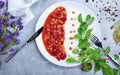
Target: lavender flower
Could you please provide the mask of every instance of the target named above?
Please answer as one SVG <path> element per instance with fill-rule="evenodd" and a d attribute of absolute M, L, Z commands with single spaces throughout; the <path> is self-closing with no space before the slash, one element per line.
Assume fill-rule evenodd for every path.
<path fill-rule="evenodd" d="M 0 12 L 0 18 L 2 18 L 3 14 L 2 16 L 2 12 Z"/>
<path fill-rule="evenodd" d="M 3 46 L 3 45 L 0 41 L 0 51 L 1 49 Z"/>
<path fill-rule="evenodd" d="M 3 19 L 2 22 L 3 25 L 6 25 L 7 21 L 6 19 Z"/>
<path fill-rule="evenodd" d="M 0 35 L 2 35 L 3 31 L 3 29 L 0 29 Z"/>
<path fill-rule="evenodd" d="M 8 51 L 10 52 L 14 52 L 14 48 L 12 48 Z"/>
<path fill-rule="evenodd" d="M 12 37 L 7 35 L 3 37 L 3 40 L 6 42 L 12 42 Z"/>
<path fill-rule="evenodd" d="M 6 10 L 3 14 L 6 16 L 10 15 L 9 14 L 8 10 L 7 12 Z"/>
<path fill-rule="evenodd" d="M 2 1 L 0 1 L 0 8 L 1 10 L 4 6 L 6 4 Z"/>
<path fill-rule="evenodd" d="M 0 11 L 0 38 L 1 36 L 0 41 L 0 55 L 5 54 L 10 52 L 14 52 L 15 51 L 12 47 L 11 49 L 11 46 L 15 45 L 20 44 L 20 39 L 18 39 L 19 33 L 19 31 L 23 29 L 23 27 L 22 18 L 17 18 L 13 16 L 9 13 L 7 8 L 9 7 L 7 7 L 8 3 L 7 5 L 8 0 L 4 0 L 7 2 L 3 2 L 2 0 L 0 0 L 0 9 L 3 11 Z M 11 29 L 10 30 L 10 31 L 7 30 Z M 10 47 L 10 50 L 9 48 Z"/>
<path fill-rule="evenodd" d="M 15 17 L 13 16 L 11 16 L 10 19 L 15 19 Z"/>
<path fill-rule="evenodd" d="M 20 31 L 21 30 L 23 29 L 23 25 L 19 25 L 18 27 Z"/>

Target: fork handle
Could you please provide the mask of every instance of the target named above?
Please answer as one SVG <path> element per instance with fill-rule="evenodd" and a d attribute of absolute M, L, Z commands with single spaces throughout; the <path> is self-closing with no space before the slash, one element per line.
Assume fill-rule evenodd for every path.
<path fill-rule="evenodd" d="M 112 61 L 116 67 L 120 70 L 120 63 L 117 62 L 119 61 L 117 61 L 112 57 L 110 55 L 106 55 L 111 59 L 112 59 Z"/>
<path fill-rule="evenodd" d="M 117 62 L 119 61 L 117 61 L 112 57 L 108 54 L 107 53 L 107 58 L 108 56 L 111 60 L 112 58 L 112 62 L 120 71 L 120 63 Z M 103 53 L 105 51 L 103 47 L 102 49 Z"/>

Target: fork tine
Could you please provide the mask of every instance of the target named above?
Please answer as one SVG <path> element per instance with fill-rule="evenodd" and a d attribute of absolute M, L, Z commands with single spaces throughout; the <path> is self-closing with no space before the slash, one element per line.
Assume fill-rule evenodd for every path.
<path fill-rule="evenodd" d="M 97 36 L 96 38 L 96 36 L 92 34 L 92 35 L 95 39 L 99 40 Z"/>
<path fill-rule="evenodd" d="M 95 42 L 95 41 L 93 37 L 91 37 L 90 39 L 94 44 Z"/>
<path fill-rule="evenodd" d="M 92 34 L 92 36 L 97 43 L 99 40 L 96 36 Z"/>

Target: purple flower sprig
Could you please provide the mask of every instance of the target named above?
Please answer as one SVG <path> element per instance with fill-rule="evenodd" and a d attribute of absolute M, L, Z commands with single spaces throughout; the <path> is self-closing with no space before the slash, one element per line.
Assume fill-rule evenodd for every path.
<path fill-rule="evenodd" d="M 13 50 L 12 46 L 20 44 L 19 34 L 20 32 L 23 28 L 22 18 L 18 17 L 20 18 L 17 17 L 17 18 L 9 13 L 7 10 L 7 4 L 6 3 L 8 2 L 2 2 L 4 1 L 0 0 L 0 55 L 5 54 L 7 54 L 9 52 L 13 52 L 14 48 Z M 12 29 L 12 31 L 11 31 L 8 29 Z"/>

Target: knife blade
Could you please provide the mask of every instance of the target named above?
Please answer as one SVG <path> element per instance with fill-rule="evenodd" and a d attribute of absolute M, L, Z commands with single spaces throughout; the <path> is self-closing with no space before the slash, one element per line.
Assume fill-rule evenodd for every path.
<path fill-rule="evenodd" d="M 43 25 L 39 30 L 32 35 L 27 41 L 28 42 L 26 42 L 17 50 L 5 59 L 5 61 L 6 63 L 10 61 L 20 50 L 22 50 L 23 47 L 27 45 L 27 44 L 35 39 L 39 36 L 43 29 Z"/>

